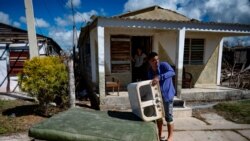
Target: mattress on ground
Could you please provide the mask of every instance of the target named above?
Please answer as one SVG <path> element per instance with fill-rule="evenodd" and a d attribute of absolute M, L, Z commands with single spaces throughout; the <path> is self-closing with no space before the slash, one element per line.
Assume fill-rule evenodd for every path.
<path fill-rule="evenodd" d="M 130 112 L 100 111 L 92 111 L 80 108 L 73 108 L 52 117 L 42 122 L 35 125 L 29 129 L 29 136 L 34 138 L 43 140 L 66 141 L 158 141 L 157 130 L 155 123 L 151 122 L 145 122 L 140 119 Z"/>

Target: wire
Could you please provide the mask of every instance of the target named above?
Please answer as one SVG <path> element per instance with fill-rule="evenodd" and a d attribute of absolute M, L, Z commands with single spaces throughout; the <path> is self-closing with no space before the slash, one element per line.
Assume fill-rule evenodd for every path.
<path fill-rule="evenodd" d="M 64 5 L 65 1 L 61 0 L 57 0 L 58 4 L 58 5 L 62 11 L 62 13 L 67 13 L 69 12 L 65 10 L 65 3 Z"/>
<path fill-rule="evenodd" d="M 38 32 L 44 36 L 46 35 L 44 34 L 43 34 L 42 30 L 39 26 L 36 18 L 35 17 L 35 22 L 37 26 L 35 27 L 40 31 Z"/>
<path fill-rule="evenodd" d="M 55 19 L 52 17 L 56 17 L 52 14 L 51 15 L 50 9 L 49 11 L 48 5 L 46 1 L 46 0 L 41 1 L 44 2 L 45 7 L 47 12 L 48 12 L 49 17 L 51 20 L 52 21 Z M 42 3 L 42 5 L 43 5 L 43 4 Z"/>

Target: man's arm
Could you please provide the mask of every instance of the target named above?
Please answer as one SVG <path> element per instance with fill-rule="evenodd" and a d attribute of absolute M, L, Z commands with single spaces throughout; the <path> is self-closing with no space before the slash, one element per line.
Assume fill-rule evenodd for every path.
<path fill-rule="evenodd" d="M 166 72 L 159 75 L 159 79 L 162 80 L 167 79 L 174 76 L 175 74 L 175 72 L 171 66 L 167 63 L 166 62 L 162 62 L 161 65 L 162 65 L 160 69 L 162 70 L 160 71 L 164 71 Z"/>

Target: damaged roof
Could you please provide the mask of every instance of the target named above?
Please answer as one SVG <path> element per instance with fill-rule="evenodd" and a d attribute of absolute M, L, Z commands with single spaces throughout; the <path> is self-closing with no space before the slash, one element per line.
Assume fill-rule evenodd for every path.
<path fill-rule="evenodd" d="M 128 19 L 132 19 L 149 20 L 159 20 L 176 21 L 190 21 L 193 19 L 190 19 L 187 17 L 174 11 L 167 9 L 165 9 L 159 6 L 154 6 L 150 7 L 134 11 L 119 15 L 118 16 L 114 16 L 114 18 Z"/>
<path fill-rule="evenodd" d="M 0 43 L 28 43 L 28 33 L 27 31 L 10 25 L 3 23 L 0 22 Z M 52 46 L 55 51 L 56 51 L 59 55 L 62 50 L 60 46 L 51 38 L 40 34 L 36 34 L 37 40 L 39 42 L 47 42 L 47 44 Z"/>

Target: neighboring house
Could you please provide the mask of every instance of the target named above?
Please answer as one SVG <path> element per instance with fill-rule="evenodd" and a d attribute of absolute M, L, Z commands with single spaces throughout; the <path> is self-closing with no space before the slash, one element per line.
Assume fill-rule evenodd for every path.
<path fill-rule="evenodd" d="M 95 85 L 101 99 L 105 96 L 105 76 L 109 75 L 118 78 L 121 84 L 121 88 L 126 90 L 127 84 L 132 83 L 132 63 L 130 57 L 133 56 L 137 47 L 142 47 L 144 52 L 147 54 L 153 51 L 158 52 L 161 61 L 167 61 L 176 68 L 177 92 L 177 96 L 180 96 L 182 89 L 182 78 L 183 68 L 192 74 L 193 78 L 192 84 L 194 87 L 200 85 L 220 85 L 221 60 L 222 58 L 223 38 L 225 37 L 238 36 L 250 36 L 250 25 L 227 23 L 203 22 L 189 18 L 173 11 L 156 6 L 152 6 L 147 8 L 135 11 L 112 17 L 94 17 L 94 20 L 81 30 L 78 46 L 79 50 L 79 59 L 82 72 L 87 74 Z"/>
<path fill-rule="evenodd" d="M 17 78 L 17 74 L 21 72 L 23 67 L 24 63 L 25 60 L 29 59 L 29 53 L 28 34 L 26 30 L 21 29 L 2 23 L 0 23 L 0 91 L 3 92 L 10 91 L 8 92 L 18 91 Z M 39 50 L 39 55 L 41 56 L 54 55 L 59 55 L 62 50 L 58 44 L 52 39 L 48 37 L 41 35 L 37 34 L 37 39 Z"/>

